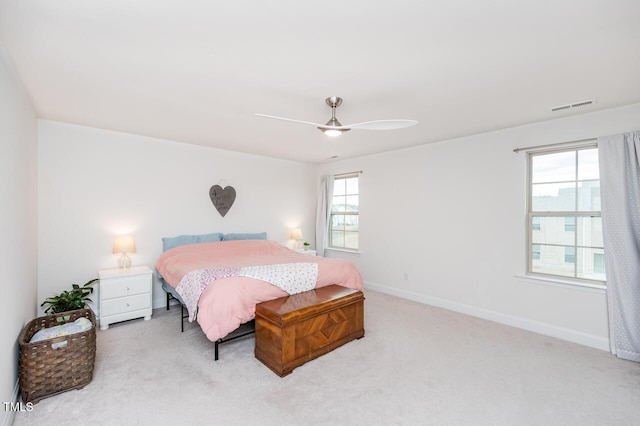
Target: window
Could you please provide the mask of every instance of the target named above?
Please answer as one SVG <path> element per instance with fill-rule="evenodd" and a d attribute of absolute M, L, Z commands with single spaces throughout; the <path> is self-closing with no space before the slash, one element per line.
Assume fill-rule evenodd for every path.
<path fill-rule="evenodd" d="M 564 230 L 566 231 L 573 232 L 576 230 L 576 226 L 575 217 L 565 217 L 564 220 Z"/>
<path fill-rule="evenodd" d="M 570 247 L 566 246 L 565 249 L 564 262 L 567 263 L 575 263 L 575 247 Z"/>
<path fill-rule="evenodd" d="M 540 246 L 536 244 L 533 244 L 532 247 L 532 259 L 535 260 L 539 260 L 540 258 Z"/>
<path fill-rule="evenodd" d="M 605 272 L 605 267 L 604 254 L 602 253 L 594 253 L 594 272 L 604 274 Z"/>
<path fill-rule="evenodd" d="M 540 225 L 540 217 L 533 217 L 532 222 L 532 230 L 537 231 L 541 230 Z"/>
<path fill-rule="evenodd" d="M 350 250 L 358 250 L 359 246 L 359 175 L 357 174 L 335 176 L 331 213 L 329 236 L 329 247 Z"/>
<path fill-rule="evenodd" d="M 604 266 L 604 251 L 602 237 L 602 225 L 600 211 L 600 188 L 597 147 L 594 143 L 562 150 L 529 152 L 528 161 L 529 172 L 528 223 L 528 272 L 602 284 L 606 280 Z"/>

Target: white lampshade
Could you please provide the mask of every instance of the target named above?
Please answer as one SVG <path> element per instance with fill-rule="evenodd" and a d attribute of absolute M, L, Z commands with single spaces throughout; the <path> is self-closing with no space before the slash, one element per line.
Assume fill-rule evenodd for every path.
<path fill-rule="evenodd" d="M 290 231 L 290 238 L 294 240 L 300 240 L 304 237 L 302 237 L 302 232 L 301 228 L 295 228 Z"/>
<path fill-rule="evenodd" d="M 135 242 L 133 237 L 129 235 L 125 235 L 123 236 L 117 236 L 114 240 L 113 249 L 113 253 L 120 253 L 122 254 L 118 261 L 118 267 L 122 269 L 131 267 L 131 259 L 127 255 L 127 253 L 135 253 L 136 251 Z"/>
<path fill-rule="evenodd" d="M 134 238 L 130 235 L 124 235 L 122 236 L 117 236 L 114 241 L 113 248 L 113 253 L 136 253 L 136 248 Z"/>

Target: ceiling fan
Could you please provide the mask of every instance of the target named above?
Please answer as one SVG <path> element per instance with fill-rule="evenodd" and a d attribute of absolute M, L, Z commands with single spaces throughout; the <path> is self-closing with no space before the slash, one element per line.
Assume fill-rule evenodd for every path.
<path fill-rule="evenodd" d="M 339 97 L 329 97 L 325 100 L 332 110 L 332 114 L 331 118 L 326 124 L 322 124 L 306 121 L 292 119 L 257 113 L 255 115 L 262 117 L 312 125 L 316 127 L 328 136 L 334 137 L 352 129 L 377 130 L 389 130 L 409 127 L 418 124 L 416 120 L 401 119 L 368 121 L 364 122 L 347 125 L 342 125 L 335 116 L 336 108 L 342 104 L 343 99 Z"/>

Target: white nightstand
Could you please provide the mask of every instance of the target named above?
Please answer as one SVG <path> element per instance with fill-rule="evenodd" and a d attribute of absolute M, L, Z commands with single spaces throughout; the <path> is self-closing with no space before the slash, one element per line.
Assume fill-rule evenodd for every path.
<path fill-rule="evenodd" d="M 150 321 L 152 313 L 152 271 L 146 266 L 138 266 L 125 269 L 111 269 L 99 271 L 100 284 L 99 289 L 99 300 L 100 330 L 106 330 L 113 323 L 141 317 Z"/>
<path fill-rule="evenodd" d="M 316 250 L 310 250 L 298 249 L 293 250 L 299 253 L 306 254 L 313 256 L 316 256 L 317 252 Z"/>

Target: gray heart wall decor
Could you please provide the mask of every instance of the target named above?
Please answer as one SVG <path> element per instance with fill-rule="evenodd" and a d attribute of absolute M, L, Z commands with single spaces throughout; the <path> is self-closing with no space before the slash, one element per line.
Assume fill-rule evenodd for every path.
<path fill-rule="evenodd" d="M 226 186 L 224 189 L 218 185 L 213 185 L 209 191 L 209 195 L 212 202 L 214 206 L 223 218 L 227 214 L 234 202 L 236 197 L 236 192 L 234 188 L 230 186 Z"/>

